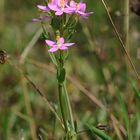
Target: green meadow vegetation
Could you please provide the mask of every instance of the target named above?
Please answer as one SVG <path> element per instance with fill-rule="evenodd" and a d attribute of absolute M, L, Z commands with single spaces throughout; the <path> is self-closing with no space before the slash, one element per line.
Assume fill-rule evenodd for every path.
<path fill-rule="evenodd" d="M 44 36 L 40 22 L 32 22 L 32 19 L 39 17 L 40 12 L 35 5 L 44 5 L 44 0 L 0 0 L 0 140 L 87 140 L 140 140 L 140 52 L 140 16 L 136 15 L 129 4 L 129 0 L 83 0 L 87 5 L 87 11 L 93 11 L 94 13 L 86 19 L 80 18 L 76 26 L 76 31 L 70 40 L 76 44 L 69 49 L 67 60 L 65 64 L 66 72 L 66 82 L 63 89 L 67 94 L 69 98 L 72 111 L 68 112 L 66 107 L 70 105 L 66 101 L 61 104 L 63 108 L 70 116 L 70 120 L 65 123 L 69 133 L 68 135 L 64 130 L 65 126 L 62 112 L 60 99 L 59 95 L 58 82 L 56 78 L 56 69 L 48 52 L 48 46 L 45 45 Z M 45 20 L 47 31 L 52 32 L 48 21 Z M 63 76 L 57 79 L 63 80 Z M 71 114 L 73 119 L 71 123 Z"/>

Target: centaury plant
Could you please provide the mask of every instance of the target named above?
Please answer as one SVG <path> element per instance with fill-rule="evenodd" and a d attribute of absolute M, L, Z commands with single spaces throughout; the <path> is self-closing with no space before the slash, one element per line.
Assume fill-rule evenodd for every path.
<path fill-rule="evenodd" d="M 57 71 L 58 90 L 59 92 L 59 99 L 61 114 L 63 121 L 65 133 L 64 139 L 73 140 L 78 139 L 76 138 L 77 132 L 76 127 L 75 127 L 73 118 L 72 111 L 68 95 L 66 87 L 66 83 L 65 79 L 66 73 L 65 63 L 67 59 L 69 46 L 70 47 L 75 45 L 75 43 L 70 43 L 71 38 L 75 32 L 76 30 L 76 26 L 79 19 L 80 18 L 86 18 L 92 14 L 92 12 L 86 12 L 86 4 L 81 1 L 81 2 L 77 3 L 76 1 L 72 0 L 71 1 L 67 0 L 51 0 L 53 1 L 46 2 L 45 1 L 46 5 L 37 5 L 37 7 L 42 13 L 39 18 L 36 18 L 32 20 L 35 21 L 40 21 L 44 32 L 43 31 L 44 38 L 45 36 L 44 43 L 45 41 L 47 48 L 48 46 L 48 51 L 53 63 L 55 64 Z M 45 28 L 45 24 L 44 20 L 48 20 L 50 22 L 46 23 L 49 24 L 50 23 L 52 31 L 55 37 L 53 38 L 50 34 Z"/>

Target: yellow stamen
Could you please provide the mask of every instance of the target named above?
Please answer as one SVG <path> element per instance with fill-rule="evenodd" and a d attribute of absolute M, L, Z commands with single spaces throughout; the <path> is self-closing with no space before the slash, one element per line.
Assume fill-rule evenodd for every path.
<path fill-rule="evenodd" d="M 60 38 L 60 36 L 58 34 L 56 37 L 56 41 L 58 42 Z"/>
<path fill-rule="evenodd" d="M 79 7 L 77 2 L 75 2 L 75 8 L 78 9 L 78 7 Z"/>
<path fill-rule="evenodd" d="M 65 3 L 65 1 L 64 0 L 60 0 L 60 6 L 63 7 Z"/>
<path fill-rule="evenodd" d="M 57 34 L 56 39 L 58 48 L 62 47 L 61 46 L 60 40 L 60 36 L 58 35 Z"/>

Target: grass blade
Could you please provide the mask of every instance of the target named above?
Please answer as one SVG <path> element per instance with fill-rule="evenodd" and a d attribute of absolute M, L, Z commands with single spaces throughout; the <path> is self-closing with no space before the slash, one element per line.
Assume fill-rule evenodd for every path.
<path fill-rule="evenodd" d="M 88 129 L 90 130 L 92 134 L 98 136 L 99 137 L 103 140 L 111 140 L 113 139 L 102 131 L 93 126 L 91 126 L 87 125 Z"/>
<path fill-rule="evenodd" d="M 129 118 L 125 104 L 123 99 L 122 96 L 118 90 L 118 95 L 117 93 L 119 101 L 121 110 L 122 110 L 122 114 L 124 119 L 124 121 L 127 131 L 128 140 L 132 140 L 132 136 L 131 132 L 132 132 L 130 127 Z"/>

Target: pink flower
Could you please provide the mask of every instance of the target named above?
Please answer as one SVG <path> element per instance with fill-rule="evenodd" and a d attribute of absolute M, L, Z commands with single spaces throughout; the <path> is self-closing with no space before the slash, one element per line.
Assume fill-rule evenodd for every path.
<path fill-rule="evenodd" d="M 52 0 L 52 2 L 50 3 L 48 3 L 48 7 L 52 10 L 55 11 L 55 15 L 58 15 L 59 16 L 63 14 L 64 13 L 69 13 L 69 9 L 66 7 L 68 2 L 67 0 Z"/>
<path fill-rule="evenodd" d="M 48 51 L 49 52 L 55 52 L 59 50 L 67 50 L 69 46 L 71 46 L 75 44 L 76 43 L 64 43 L 64 38 L 63 37 L 59 37 L 59 35 L 56 39 L 56 42 L 49 40 L 45 40 L 46 44 L 51 47 Z"/>
<path fill-rule="evenodd" d="M 68 6 L 69 14 L 71 12 L 72 13 L 76 13 L 80 15 L 81 16 L 86 17 L 93 13 L 94 12 L 89 12 L 87 13 L 85 12 L 86 8 L 86 4 L 81 1 L 80 3 L 76 3 L 76 2 L 72 0 L 71 2 L 70 0 L 70 6 Z"/>

